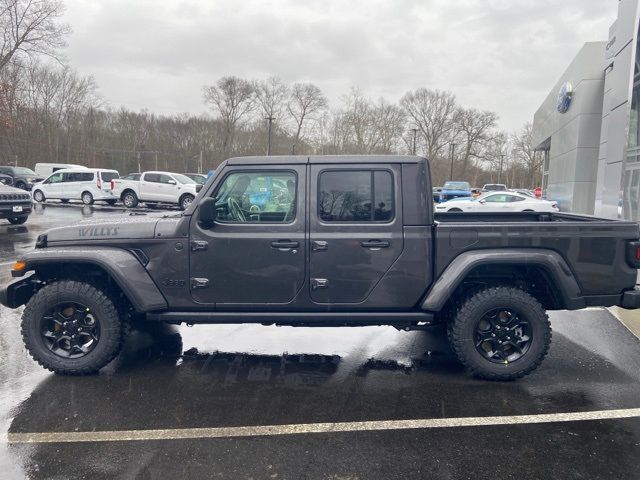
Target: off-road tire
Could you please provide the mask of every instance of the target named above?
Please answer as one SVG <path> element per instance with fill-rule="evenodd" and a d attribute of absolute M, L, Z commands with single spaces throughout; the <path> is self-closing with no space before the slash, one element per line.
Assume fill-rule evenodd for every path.
<path fill-rule="evenodd" d="M 135 192 L 131 191 L 126 191 L 122 196 L 122 201 L 123 203 L 126 208 L 134 208 L 138 205 L 139 201 L 139 200 Z"/>
<path fill-rule="evenodd" d="M 29 353 L 35 361 L 45 368 L 58 374 L 73 375 L 84 375 L 94 373 L 112 361 L 119 352 L 129 331 L 128 315 L 119 313 L 113 302 L 105 292 L 87 283 L 69 280 L 61 280 L 49 284 L 40 289 L 29 301 L 26 306 L 22 317 L 21 330 L 24 343 Z M 65 301 L 82 303 L 87 306 L 93 311 L 100 326 L 100 337 L 95 347 L 87 354 L 78 358 L 64 358 L 53 353 L 44 343 L 40 330 L 40 320 L 49 310 L 53 304 Z"/>
<path fill-rule="evenodd" d="M 552 335 L 550 323 L 543 307 L 535 298 L 522 290 L 510 287 L 492 287 L 475 292 L 460 303 L 454 310 L 454 314 L 448 325 L 448 339 L 452 348 L 459 360 L 473 376 L 490 380 L 512 380 L 523 377 L 536 369 L 541 363 L 548 352 Z M 493 363 L 481 355 L 477 350 L 475 344 L 475 331 L 476 325 L 480 318 L 488 312 L 499 307 L 515 311 L 527 319 L 532 330 L 532 340 L 529 348 L 521 358 L 507 364 Z"/>

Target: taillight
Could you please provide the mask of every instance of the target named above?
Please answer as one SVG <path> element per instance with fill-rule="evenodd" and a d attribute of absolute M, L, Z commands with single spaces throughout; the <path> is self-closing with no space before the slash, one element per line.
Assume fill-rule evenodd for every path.
<path fill-rule="evenodd" d="M 640 241 L 632 241 L 627 243 L 626 256 L 627 261 L 632 267 L 636 268 L 640 268 Z"/>
<path fill-rule="evenodd" d="M 115 181 L 112 179 L 110 182 L 110 186 L 111 190 L 114 190 L 115 188 Z"/>

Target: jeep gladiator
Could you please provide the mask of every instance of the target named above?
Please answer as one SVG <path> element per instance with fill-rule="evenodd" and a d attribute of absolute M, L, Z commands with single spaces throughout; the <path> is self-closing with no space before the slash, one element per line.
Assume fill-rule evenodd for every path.
<path fill-rule="evenodd" d="M 390 325 L 406 331 L 444 323 L 453 351 L 471 374 L 487 379 L 508 380 L 533 372 L 550 347 L 551 329 L 545 310 L 576 310 L 591 306 L 639 307 L 640 291 L 635 288 L 640 258 L 639 224 L 564 213 L 434 214 L 428 160 L 413 156 L 277 156 L 234 158 L 225 161 L 184 212 L 165 214 L 131 214 L 114 221 L 97 220 L 53 229 L 39 237 L 35 249 L 21 257 L 11 269 L 15 279 L 0 291 L 0 303 L 12 309 L 25 305 L 20 329 L 28 352 L 44 367 L 61 374 L 85 374 L 97 371 L 117 355 L 132 322 L 205 323 L 252 323 L 300 326 L 343 326 Z"/>

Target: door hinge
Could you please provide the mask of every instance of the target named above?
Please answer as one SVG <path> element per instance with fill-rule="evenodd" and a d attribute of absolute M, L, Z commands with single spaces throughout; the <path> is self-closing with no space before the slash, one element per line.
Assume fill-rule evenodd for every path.
<path fill-rule="evenodd" d="M 191 278 L 190 281 L 192 290 L 203 288 L 207 288 L 209 284 L 209 279 L 205 278 Z"/>
<path fill-rule="evenodd" d="M 311 286 L 312 290 L 327 288 L 328 288 L 329 283 L 328 279 L 318 278 L 312 278 L 311 281 Z"/>
<path fill-rule="evenodd" d="M 191 250 L 194 251 L 204 251 L 208 249 L 208 242 L 206 241 L 200 240 L 196 240 L 191 242 Z"/>

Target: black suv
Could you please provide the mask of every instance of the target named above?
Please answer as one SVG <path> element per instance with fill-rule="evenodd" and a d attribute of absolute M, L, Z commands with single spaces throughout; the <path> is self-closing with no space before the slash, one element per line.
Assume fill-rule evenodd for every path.
<path fill-rule="evenodd" d="M 5 218 L 12 224 L 21 224 L 25 223 L 32 209 L 32 202 L 30 194 L 13 187 L 2 184 L 0 184 L 0 218 Z"/>
<path fill-rule="evenodd" d="M 42 180 L 42 178 L 37 177 L 34 171 L 28 168 L 24 167 L 0 166 L 0 174 L 8 175 L 13 178 L 13 185 L 17 188 L 30 191 L 34 184 Z"/>

